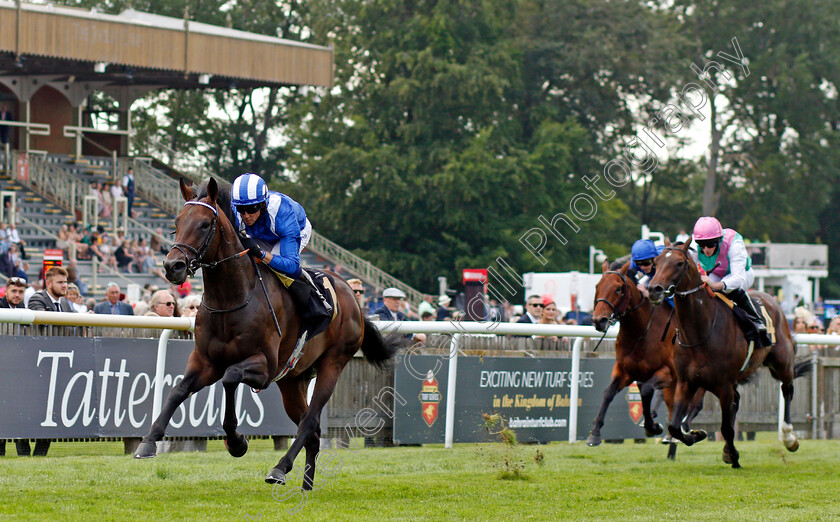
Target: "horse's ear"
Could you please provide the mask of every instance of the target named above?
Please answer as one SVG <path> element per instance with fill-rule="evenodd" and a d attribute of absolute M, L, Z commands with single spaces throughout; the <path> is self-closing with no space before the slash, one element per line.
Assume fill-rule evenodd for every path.
<path fill-rule="evenodd" d="M 680 248 L 683 252 L 687 252 L 689 249 L 693 239 L 693 236 L 689 236 L 689 238 L 685 241 L 686 242 L 677 248 Z"/>
<path fill-rule="evenodd" d="M 664 245 L 665 247 L 669 247 L 673 245 L 669 237 L 666 236 L 664 239 Z"/>
<path fill-rule="evenodd" d="M 610 269 L 610 263 L 608 259 L 605 259 L 603 263 L 602 264 L 602 273 L 605 273 L 609 271 Z"/>
<path fill-rule="evenodd" d="M 630 261 L 629 261 L 623 265 L 619 271 L 622 275 L 626 275 L 629 269 L 630 265 Z"/>
<path fill-rule="evenodd" d="M 179 180 L 180 188 L 182 195 L 186 201 L 190 201 L 194 199 L 194 194 L 191 188 L 187 186 L 182 176 Z"/>
<path fill-rule="evenodd" d="M 215 203 L 217 199 L 218 193 L 218 186 L 214 177 L 210 177 L 207 186 L 208 197 L 210 198 L 211 202 Z"/>

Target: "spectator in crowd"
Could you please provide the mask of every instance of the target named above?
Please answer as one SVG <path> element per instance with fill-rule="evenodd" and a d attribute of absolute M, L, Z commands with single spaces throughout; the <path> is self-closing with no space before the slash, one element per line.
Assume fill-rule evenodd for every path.
<path fill-rule="evenodd" d="M 501 303 L 496 299 L 492 297 L 489 297 L 488 302 L 488 315 L 487 320 L 494 322 L 507 322 L 507 311 L 505 305 Z"/>
<path fill-rule="evenodd" d="M 20 253 L 22 259 L 26 260 L 28 257 L 25 251 L 25 247 L 26 243 L 21 239 L 15 223 L 10 223 L 7 230 L 7 237 L 8 241 L 14 245 L 16 245 Z"/>
<path fill-rule="evenodd" d="M 61 227 L 57 234 L 56 247 L 64 251 L 68 258 L 75 259 L 75 250 L 70 239 L 69 225 L 65 223 Z"/>
<path fill-rule="evenodd" d="M 184 317 L 192 317 L 196 316 L 199 310 L 201 302 L 201 296 L 194 294 L 190 294 L 180 300 L 179 307 Z"/>
<path fill-rule="evenodd" d="M 24 299 L 24 295 L 28 285 L 25 279 L 17 277 L 13 277 L 8 279 L 5 285 L 5 295 L 0 300 L 0 308 L 10 309 L 17 308 L 25 308 Z M 16 445 L 18 449 L 18 455 L 29 455 L 30 449 L 28 441 L 16 440 Z M 0 456 L 5 455 L 5 440 L 0 440 Z"/>
<path fill-rule="evenodd" d="M 388 321 L 403 321 L 407 318 L 401 310 L 403 307 L 403 300 L 406 296 L 402 291 L 396 288 L 386 288 L 382 294 L 384 305 L 373 312 L 383 320 Z M 405 337 L 420 343 L 426 342 L 426 334 L 418 333 L 416 334 L 407 334 Z"/>
<path fill-rule="evenodd" d="M 70 312 L 75 314 L 75 308 L 66 298 L 68 283 L 68 273 L 66 269 L 60 266 L 54 266 L 45 272 L 45 290 L 32 294 L 28 303 L 28 308 L 32 310 Z M 51 439 L 37 439 L 33 455 L 38 456 L 46 456 L 51 443 Z M 23 441 L 23 448 L 19 447 L 18 451 L 20 456 L 22 448 L 27 455 L 30 447 L 28 441 Z"/>
<path fill-rule="evenodd" d="M 95 307 L 97 303 L 96 302 L 95 298 L 91 297 L 90 297 L 85 300 L 85 305 L 88 313 L 93 313 Z"/>
<path fill-rule="evenodd" d="M 134 309 L 127 303 L 120 301 L 120 296 L 121 292 L 118 284 L 114 282 L 108 282 L 106 289 L 106 298 L 93 309 L 96 314 L 125 315 L 134 315 Z"/>
<path fill-rule="evenodd" d="M 4 297 L 0 298 L 0 308 L 25 308 L 24 299 L 24 295 L 28 285 L 25 279 L 18 277 L 12 277 L 7 280 L 5 287 L 5 293 Z"/>
<path fill-rule="evenodd" d="M 164 233 L 161 227 L 157 227 L 154 232 L 150 239 L 150 243 L 149 243 L 151 252 L 155 255 L 159 254 L 165 256 L 167 255 L 169 250 L 167 248 L 164 239 Z"/>
<path fill-rule="evenodd" d="M 541 301 L 543 306 L 542 313 L 538 322 L 540 324 L 562 324 L 558 320 L 558 310 L 553 296 L 546 294 L 541 297 Z"/>
<path fill-rule="evenodd" d="M 364 311 L 365 309 L 365 304 L 366 300 L 364 295 L 365 293 L 365 289 L 361 280 L 355 278 L 347 281 L 352 290 L 357 301 L 360 307 Z"/>
<path fill-rule="evenodd" d="M 14 119 L 12 112 L 9 109 L 7 103 L 2 103 L 4 104 L 0 104 L 0 121 L 13 121 Z M 0 125 L 0 146 L 4 146 L 5 144 L 9 143 L 10 127 L 7 125 Z"/>
<path fill-rule="evenodd" d="M 172 293 L 168 290 L 159 290 L 152 295 L 150 306 L 150 310 L 144 315 L 149 316 L 171 317 L 175 316 L 176 306 L 176 299 Z"/>
<path fill-rule="evenodd" d="M 130 254 L 130 241 L 121 241 L 114 251 L 114 255 L 118 269 L 125 272 L 131 272 L 134 259 Z"/>
<path fill-rule="evenodd" d="M 66 295 L 67 299 L 74 307 L 76 312 L 81 313 L 88 313 L 89 311 L 79 290 L 78 286 L 72 283 L 68 283 L 67 293 Z"/>
<path fill-rule="evenodd" d="M 443 321 L 449 319 L 451 320 L 453 316 L 453 309 L 448 306 L 451 304 L 451 298 L 447 295 L 441 295 L 438 299 L 438 307 L 436 311 L 436 321 Z"/>
<path fill-rule="evenodd" d="M 87 283 L 82 280 L 78 275 L 78 270 L 77 261 L 73 259 L 70 259 L 67 266 L 68 276 L 68 284 L 73 284 L 77 286 L 82 296 L 86 295 L 88 291 L 88 287 Z"/>
<path fill-rule="evenodd" d="M 435 321 L 436 317 L 433 313 L 428 311 L 424 311 L 421 315 L 421 320 L 424 321 Z"/>
<path fill-rule="evenodd" d="M 792 328 L 792 333 L 807 333 L 807 325 L 806 318 L 801 316 L 796 316 L 793 321 Z"/>
<path fill-rule="evenodd" d="M 130 166 L 122 180 L 122 185 L 125 197 L 127 198 L 127 212 L 130 217 L 136 217 L 136 216 L 133 210 L 133 205 L 135 197 L 136 185 L 133 170 Z"/>
<path fill-rule="evenodd" d="M 517 322 L 518 323 L 531 323 L 535 324 L 538 323 L 541 316 L 543 306 L 541 296 L 535 294 L 528 297 L 526 301 L 526 307 L 525 312 Z"/>
<path fill-rule="evenodd" d="M 418 313 L 422 319 L 424 312 L 429 312 L 433 314 L 433 316 L 436 315 L 436 309 L 433 303 L 433 298 L 431 295 L 425 294 L 423 298 L 418 307 Z"/>
<path fill-rule="evenodd" d="M 45 289 L 32 295 L 28 303 L 28 308 L 32 310 L 49 311 L 75 312 L 75 309 L 66 297 L 68 282 L 68 271 L 63 267 L 59 266 L 55 266 L 47 270 L 45 276 Z"/>
<path fill-rule="evenodd" d="M 113 209 L 113 198 L 109 186 L 112 182 L 108 181 L 100 184 L 99 197 L 102 207 L 100 215 L 103 219 L 107 219 L 111 217 Z"/>

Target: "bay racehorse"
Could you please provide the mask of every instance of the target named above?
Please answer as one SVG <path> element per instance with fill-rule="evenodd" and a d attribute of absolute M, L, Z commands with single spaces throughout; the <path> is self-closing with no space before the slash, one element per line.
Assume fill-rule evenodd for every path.
<path fill-rule="evenodd" d="M 283 483 L 301 449 L 306 449 L 303 489 L 312 489 L 319 445 L 321 412 L 332 394 L 343 368 L 360 348 L 369 363 L 382 367 L 387 364 L 399 347 L 395 337 L 382 338 L 377 328 L 365 317 L 348 284 L 336 274 L 331 274 L 338 312 L 325 332 L 315 336 L 306 343 L 296 365 L 277 380 L 291 363 L 301 327 L 299 311 L 282 282 L 264 265 L 245 255 L 232 221 L 229 184 L 222 184 L 211 178 L 194 191 L 181 180 L 180 187 L 186 203 L 176 219 L 175 244 L 166 257 L 164 266 L 167 279 L 174 284 L 181 284 L 199 268 L 203 269 L 205 290 L 195 323 L 195 346 L 187 362 L 183 379 L 171 389 L 159 415 L 135 452 L 135 458 L 150 458 L 156 455 L 156 442 L 161 440 L 175 409 L 192 394 L 221 379 L 225 394 L 225 412 L 223 424 L 228 452 L 235 457 L 244 456 L 248 447 L 247 439 L 236 431 L 235 390 L 240 383 L 262 391 L 276 381 L 281 392 L 286 413 L 298 427 L 295 441 L 279 462 L 267 475 L 266 483 Z M 307 387 L 313 375 L 317 375 L 311 402 L 307 405 Z"/>
<path fill-rule="evenodd" d="M 799 444 L 791 427 L 790 412 L 794 378 L 806 373 L 811 365 L 806 362 L 794 365 L 795 346 L 785 317 L 780 307 L 772 297 L 762 292 L 749 291 L 750 297 L 758 297 L 773 320 L 773 327 L 768 326 L 768 332 L 775 334 L 775 344 L 759 348 L 749 345 L 730 308 L 721 300 L 712 296 L 711 292 L 701 279 L 696 263 L 689 251 L 691 238 L 678 247 L 668 247 L 655 259 L 656 273 L 647 287 L 654 302 L 674 294 L 677 341 L 674 347 L 674 362 L 677 373 L 677 383 L 669 427 L 670 434 L 689 446 L 705 438 L 707 434 L 703 430 L 684 431 L 679 422 L 689 405 L 689 400 L 700 387 L 718 396 L 721 409 L 721 431 L 726 442 L 723 451 L 723 461 L 739 469 L 739 454 L 734 445 L 734 427 L 740 399 L 736 386 L 747 379 L 762 365 L 767 366 L 774 378 L 780 381 L 784 402 L 783 442 L 789 451 L 797 451 Z"/>
<path fill-rule="evenodd" d="M 656 389 L 663 389 L 663 399 L 670 413 L 672 409 L 676 380 L 676 372 L 673 362 L 673 341 L 675 329 L 671 319 L 671 306 L 667 304 L 656 306 L 638 289 L 635 282 L 628 274 L 630 263 L 625 264 L 616 270 L 610 270 L 609 262 L 605 261 L 602 266 L 603 275 L 596 286 L 593 324 L 598 331 L 605 332 L 616 320 L 621 324 L 615 345 L 615 363 L 612 371 L 610 383 L 604 392 L 602 403 L 586 442 L 593 447 L 602 443 L 600 433 L 608 407 L 617 393 L 634 382 L 638 383 L 642 401 L 645 435 L 650 437 L 663 433 L 663 427 L 654 421 L 651 409 L 651 400 Z M 691 420 L 701 410 L 704 391 L 699 388 L 687 420 Z M 674 458 L 676 448 L 673 444 L 669 450 L 669 457 Z"/>

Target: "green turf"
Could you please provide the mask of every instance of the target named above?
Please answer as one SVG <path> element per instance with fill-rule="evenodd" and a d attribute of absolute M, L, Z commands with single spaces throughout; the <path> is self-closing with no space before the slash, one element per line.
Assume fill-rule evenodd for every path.
<path fill-rule="evenodd" d="M 770 434 L 755 441 L 738 443 L 743 469 L 735 471 L 721 461 L 722 442 L 703 442 L 691 448 L 680 446 L 676 462 L 665 461 L 666 448 L 650 441 L 645 444 L 606 444 L 596 448 L 558 443 L 541 446 L 517 446 L 512 454 L 497 445 L 459 445 L 452 451 L 439 446 L 347 450 L 325 453 L 324 469 L 334 468 L 333 475 L 319 474 L 321 489 L 309 494 L 303 503 L 297 476 L 291 485 L 273 488 L 263 482 L 264 475 L 281 457 L 268 440 L 252 441 L 249 453 L 240 460 L 227 456 L 220 441 L 210 441 L 207 453 L 163 454 L 152 460 L 136 461 L 122 454 L 121 443 L 55 443 L 49 458 L 0 457 L 0 518 L 114 520 L 244 520 L 290 518 L 305 520 L 520 520 L 660 520 L 671 517 L 686 520 L 840 520 L 840 455 L 840 442 L 803 440 L 799 452 L 790 455 Z M 523 478 L 505 481 L 498 478 L 506 463 L 523 466 Z M 545 455 L 542 466 L 532 459 L 538 450 Z"/>

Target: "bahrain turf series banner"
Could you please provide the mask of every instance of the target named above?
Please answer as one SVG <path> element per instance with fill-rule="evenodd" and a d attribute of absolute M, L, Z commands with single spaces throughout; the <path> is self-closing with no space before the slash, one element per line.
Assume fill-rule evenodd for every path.
<path fill-rule="evenodd" d="M 0 438 L 79 438 L 144 436 L 151 427 L 156 376 L 157 339 L 144 339 L 0 336 Z M 285 414 L 280 393 L 275 385 L 258 393 L 240 384 L 235 395 L 240 433 L 251 435 L 295 435 L 296 427 Z M 221 426 L 224 415 L 224 393 L 220 382 L 188 398 L 176 411 L 166 431 L 166 436 L 216 436 L 224 434 Z M 169 340 L 163 382 L 163 399 L 181 378 L 194 341 Z"/>
<path fill-rule="evenodd" d="M 484 442 L 494 440 L 484 428 L 483 414 L 501 414 L 516 433 L 519 441 L 567 441 L 569 435 L 570 377 L 571 359 L 561 358 L 459 357 L 457 364 L 457 382 L 455 398 L 454 442 Z M 403 444 L 444 442 L 448 370 L 448 358 L 428 355 L 411 355 L 397 360 L 395 383 L 397 395 L 394 423 L 394 441 Z M 577 439 L 585 440 L 601 404 L 604 391 L 610 381 L 614 359 L 581 359 L 580 364 L 580 378 Z M 602 433 L 603 440 L 646 438 L 642 429 L 641 400 L 637 386 L 632 386 L 617 394 L 609 407 Z M 667 414 L 663 405 L 656 420 L 664 424 Z"/>

